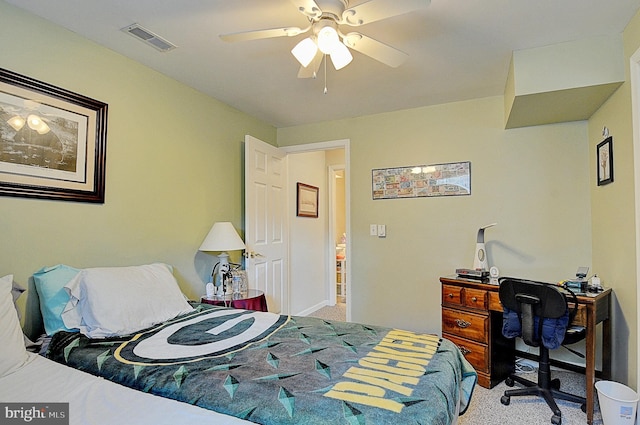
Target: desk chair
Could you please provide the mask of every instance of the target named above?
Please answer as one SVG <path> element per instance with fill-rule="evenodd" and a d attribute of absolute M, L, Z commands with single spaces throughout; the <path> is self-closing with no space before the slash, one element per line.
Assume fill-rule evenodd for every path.
<path fill-rule="evenodd" d="M 552 424 L 561 425 L 561 413 L 554 399 L 560 399 L 580 403 L 582 410 L 586 412 L 586 399 L 575 395 L 560 391 L 560 383 L 558 379 L 551 380 L 551 375 L 549 357 L 549 349 L 543 342 L 543 319 L 558 319 L 556 331 L 560 336 L 556 341 L 546 339 L 546 344 L 556 348 L 561 344 L 572 344 L 584 338 L 586 332 L 575 332 L 567 333 L 568 323 L 570 323 L 569 308 L 565 294 L 557 286 L 539 282 L 509 278 L 500 279 L 499 296 L 500 300 L 505 310 L 505 322 L 509 310 L 518 314 L 515 328 L 519 325 L 524 343 L 533 347 L 539 347 L 539 362 L 537 382 L 532 382 L 514 374 L 510 375 L 505 382 L 510 387 L 514 385 L 514 381 L 523 384 L 525 388 L 506 390 L 501 399 L 502 405 L 509 405 L 511 396 L 537 395 L 544 398 L 553 413 L 551 420 Z M 507 337 L 514 337 L 513 328 L 508 331 L 506 322 L 502 332 Z M 512 313 L 511 319 L 515 318 Z M 544 335 L 548 336 L 545 330 Z"/>

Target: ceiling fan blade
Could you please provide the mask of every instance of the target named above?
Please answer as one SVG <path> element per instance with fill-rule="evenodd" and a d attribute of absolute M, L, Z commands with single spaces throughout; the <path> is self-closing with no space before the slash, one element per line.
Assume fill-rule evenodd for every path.
<path fill-rule="evenodd" d="M 300 12 L 306 16 L 311 19 L 315 18 L 319 18 L 321 16 L 322 12 L 320 8 L 314 0 L 291 0 L 292 3 L 297 7 L 299 12 Z"/>
<path fill-rule="evenodd" d="M 307 67 L 300 67 L 298 74 L 298 78 L 315 78 L 318 70 L 321 64 L 324 57 L 324 54 L 318 50 L 314 58 Z"/>
<path fill-rule="evenodd" d="M 395 68 L 399 66 L 406 61 L 408 55 L 401 51 L 388 45 L 356 32 L 352 32 L 343 36 L 343 40 L 345 45 L 376 60 L 389 66 Z"/>
<path fill-rule="evenodd" d="M 312 27 L 310 26 L 303 29 L 296 27 L 288 27 L 269 29 L 249 31 L 227 34 L 220 35 L 220 38 L 224 41 L 228 42 L 249 41 L 253 40 L 287 36 L 292 37 L 306 32 Z"/>
<path fill-rule="evenodd" d="M 430 5 L 431 0 L 372 0 L 345 10 L 342 16 L 342 23 L 352 26 L 358 26 L 414 11 L 420 9 L 425 8 Z"/>

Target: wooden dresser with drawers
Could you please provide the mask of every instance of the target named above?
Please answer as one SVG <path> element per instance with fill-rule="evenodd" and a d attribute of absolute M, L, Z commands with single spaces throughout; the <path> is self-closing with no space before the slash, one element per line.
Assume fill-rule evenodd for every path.
<path fill-rule="evenodd" d="M 478 373 L 478 384 L 486 388 L 491 388 L 506 378 L 514 366 L 515 354 L 515 339 L 505 339 L 501 334 L 502 322 L 502 306 L 499 300 L 498 286 L 465 279 L 440 277 L 442 292 L 442 336 L 454 342 Z"/>

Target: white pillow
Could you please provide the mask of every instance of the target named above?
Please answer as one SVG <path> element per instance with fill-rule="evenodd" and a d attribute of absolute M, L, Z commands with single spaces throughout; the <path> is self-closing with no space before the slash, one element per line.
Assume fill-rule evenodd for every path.
<path fill-rule="evenodd" d="M 0 278 L 0 377 L 10 374 L 20 368 L 28 359 L 28 355 L 24 343 L 23 333 L 13 303 L 12 289 L 13 275 L 10 275 Z"/>
<path fill-rule="evenodd" d="M 129 334 L 173 318 L 179 315 L 194 311 L 181 292 L 169 265 L 157 263 L 148 265 L 123 267 L 89 268 L 83 270 L 64 287 L 71 298 L 62 314 L 62 318 L 67 329 L 77 328 L 85 335 L 91 338 L 99 338 Z"/>

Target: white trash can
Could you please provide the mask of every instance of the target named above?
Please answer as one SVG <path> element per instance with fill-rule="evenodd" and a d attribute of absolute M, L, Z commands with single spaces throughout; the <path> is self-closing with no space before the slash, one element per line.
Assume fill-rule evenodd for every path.
<path fill-rule="evenodd" d="M 637 393 L 630 388 L 620 383 L 609 381 L 598 381 L 595 385 L 598 395 L 600 409 L 604 425 L 631 425 L 635 424 L 636 414 L 639 397 Z"/>

